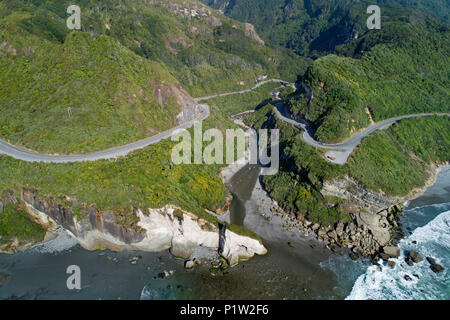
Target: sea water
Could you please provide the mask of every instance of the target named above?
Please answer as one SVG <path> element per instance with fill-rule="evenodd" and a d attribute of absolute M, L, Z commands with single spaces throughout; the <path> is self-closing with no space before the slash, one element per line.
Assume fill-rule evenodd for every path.
<path fill-rule="evenodd" d="M 382 270 L 368 261 L 361 260 L 353 261 L 347 256 L 332 256 L 329 260 L 322 264 L 323 268 L 332 270 L 337 280 L 340 291 L 344 293 L 349 292 L 346 299 L 351 300 L 412 300 L 435 299 L 446 300 L 450 299 L 450 283 L 449 279 L 450 257 L 450 167 L 446 166 L 441 172 L 435 184 L 427 190 L 425 194 L 417 199 L 405 204 L 405 210 L 400 222 L 406 237 L 399 241 L 398 245 L 401 250 L 401 256 L 396 259 L 390 259 L 396 263 L 394 269 L 382 264 Z M 424 261 L 410 266 L 405 263 L 405 258 L 410 250 L 415 250 L 423 256 Z M 431 257 L 445 269 L 443 273 L 435 274 L 431 269 L 426 257 Z M 406 280 L 404 276 L 409 276 L 410 280 Z"/>
<path fill-rule="evenodd" d="M 432 205 L 412 210 L 406 214 L 422 217 L 433 214 L 437 211 L 445 210 L 427 224 L 414 230 L 411 235 L 401 240 L 398 245 L 403 253 L 398 259 L 392 259 L 396 264 L 393 269 L 385 265 L 380 272 L 375 265 L 368 267 L 366 272 L 357 279 L 347 299 L 371 299 L 384 300 L 399 299 L 403 300 L 412 299 L 416 300 L 429 299 L 441 299 L 446 300 L 450 299 L 450 292 L 448 272 L 450 265 L 450 203 L 440 205 Z M 425 260 L 411 266 L 405 263 L 405 255 L 411 250 L 415 250 L 423 255 Z M 433 257 L 437 262 L 445 268 L 444 273 L 434 274 L 425 256 Z M 412 280 L 405 280 L 407 274 Z"/>

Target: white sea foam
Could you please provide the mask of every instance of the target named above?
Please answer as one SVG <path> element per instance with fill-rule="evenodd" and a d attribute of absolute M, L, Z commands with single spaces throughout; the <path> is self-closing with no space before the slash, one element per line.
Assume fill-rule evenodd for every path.
<path fill-rule="evenodd" d="M 28 250 L 33 250 L 42 253 L 55 253 L 64 251 L 68 250 L 76 245 L 77 241 L 66 231 L 62 228 L 57 228 L 57 236 L 55 239 L 42 243 L 33 246 Z"/>
<path fill-rule="evenodd" d="M 378 271 L 376 266 L 371 266 L 367 268 L 366 272 L 357 279 L 350 294 L 346 299 L 353 300 L 381 300 L 400 299 L 404 300 L 413 299 L 450 299 L 450 295 L 448 275 L 448 270 L 450 266 L 450 210 L 442 213 L 430 222 L 424 226 L 416 229 L 410 236 L 400 241 L 398 246 L 402 249 L 403 255 L 397 259 L 393 259 L 396 263 L 395 268 L 383 267 L 382 271 Z M 408 251 L 414 249 L 421 253 L 424 257 L 429 256 L 433 257 L 438 263 L 444 266 L 445 270 L 442 274 L 435 274 L 430 268 L 429 263 L 425 260 L 412 266 L 408 266 L 404 261 L 405 255 Z M 407 275 L 413 280 L 409 281 L 405 280 L 405 275 Z"/>

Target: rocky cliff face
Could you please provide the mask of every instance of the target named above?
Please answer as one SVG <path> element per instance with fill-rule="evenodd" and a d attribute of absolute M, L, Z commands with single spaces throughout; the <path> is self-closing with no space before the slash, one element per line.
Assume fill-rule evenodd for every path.
<path fill-rule="evenodd" d="M 157 252 L 169 249 L 174 256 L 186 259 L 190 258 L 197 247 L 205 247 L 213 249 L 219 249 L 219 242 L 221 246 L 219 254 L 228 260 L 229 264 L 234 264 L 241 259 L 248 259 L 256 255 L 262 255 L 267 252 L 265 248 L 258 240 L 236 234 L 224 228 L 220 236 L 218 227 L 211 223 L 177 207 L 169 205 L 159 209 L 149 209 L 145 211 L 135 207 L 132 213 L 135 217 L 134 222 L 124 225 L 116 214 L 107 211 L 101 212 L 93 206 L 87 209 L 82 218 L 74 214 L 70 206 L 61 205 L 59 201 L 46 197 L 40 197 L 38 191 L 31 189 L 23 189 L 21 197 L 30 215 L 41 221 L 48 221 L 48 225 L 59 225 L 66 229 L 79 243 L 83 247 L 88 250 L 94 250 L 98 248 L 106 248 L 117 251 L 126 250 L 137 250 L 151 252 Z"/>
<path fill-rule="evenodd" d="M 346 203 L 340 205 L 340 209 L 351 214 L 353 218 L 353 222 L 349 223 L 340 223 L 334 226 L 305 225 L 317 234 L 319 239 L 323 240 L 330 245 L 346 246 L 351 245 L 356 253 L 366 256 L 376 255 L 383 247 L 392 245 L 395 240 L 403 235 L 397 222 L 401 209 L 402 204 L 408 200 L 414 199 L 424 192 L 427 188 L 433 184 L 436 179 L 438 171 L 437 165 L 432 165 L 428 168 L 429 176 L 424 187 L 412 190 L 408 195 L 395 197 L 386 195 L 380 192 L 373 191 L 366 188 L 357 181 L 349 177 L 339 178 L 325 182 L 321 191 L 322 195 L 338 197 L 346 200 Z"/>

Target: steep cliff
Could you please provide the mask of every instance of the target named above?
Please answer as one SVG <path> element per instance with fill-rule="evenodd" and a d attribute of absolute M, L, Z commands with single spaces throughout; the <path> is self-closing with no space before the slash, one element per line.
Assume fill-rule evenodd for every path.
<path fill-rule="evenodd" d="M 94 250 L 98 248 L 106 248 L 117 251 L 128 250 L 137 250 L 151 252 L 157 252 L 169 249 L 174 256 L 186 259 L 190 258 L 197 247 L 205 247 L 213 249 L 219 249 L 219 241 L 222 249 L 217 252 L 226 259 L 231 266 L 241 259 L 248 259 L 256 255 L 263 255 L 268 251 L 258 240 L 248 237 L 239 235 L 223 227 L 221 235 L 219 235 L 219 228 L 209 222 L 170 204 L 158 209 L 142 210 L 138 208 L 134 208 L 125 221 L 119 214 L 107 211 L 101 212 L 93 206 L 89 207 L 86 212 L 75 214 L 70 205 L 62 205 L 60 201 L 46 197 L 40 197 L 38 191 L 31 189 L 24 189 L 21 194 L 21 199 L 26 206 L 28 213 L 41 221 L 47 221 L 47 225 L 59 225 L 68 231 L 79 243 L 82 247 L 88 250 Z M 72 199 L 66 199 L 66 202 L 76 202 Z"/>

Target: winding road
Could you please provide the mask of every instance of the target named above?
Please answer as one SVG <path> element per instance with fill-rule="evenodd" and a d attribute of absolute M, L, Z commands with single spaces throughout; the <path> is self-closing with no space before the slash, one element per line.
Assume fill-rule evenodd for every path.
<path fill-rule="evenodd" d="M 253 88 L 236 92 L 226 93 L 216 95 L 197 98 L 193 100 L 199 108 L 199 114 L 195 119 L 153 136 L 125 145 L 101 151 L 88 154 L 60 155 L 55 155 L 43 154 L 17 147 L 7 142 L 0 139 L 0 154 L 4 154 L 16 159 L 29 162 L 64 163 L 105 160 L 112 159 L 126 155 L 132 152 L 160 142 L 161 140 L 170 138 L 175 132 L 181 129 L 187 129 L 193 126 L 195 122 L 204 120 L 208 118 L 210 114 L 210 110 L 208 105 L 198 104 L 199 101 L 235 94 L 241 94 L 249 92 L 267 83 L 272 82 L 287 84 L 288 82 L 276 79 L 270 79 L 258 83 Z"/>
<path fill-rule="evenodd" d="M 431 116 L 435 115 L 440 116 L 450 116 L 450 113 L 425 113 L 400 116 L 384 120 L 376 123 L 356 133 L 349 139 L 343 142 L 336 144 L 327 144 L 314 140 L 311 134 L 311 129 L 306 122 L 299 122 L 292 119 L 285 109 L 284 103 L 281 102 L 276 104 L 275 113 L 282 120 L 293 125 L 298 128 L 305 130 L 302 137 L 305 142 L 312 146 L 319 148 L 331 150 L 326 155 L 327 160 L 336 164 L 344 164 L 347 162 L 348 158 L 355 148 L 357 146 L 361 143 L 362 139 L 377 130 L 387 128 L 392 124 L 403 119 L 423 117 Z"/>
<path fill-rule="evenodd" d="M 240 91 L 195 98 L 194 101 L 197 105 L 199 109 L 198 115 L 195 119 L 153 136 L 125 145 L 101 151 L 88 154 L 66 155 L 57 155 L 41 154 L 33 151 L 20 148 L 0 139 L 0 153 L 22 161 L 32 162 L 65 163 L 103 160 L 116 158 L 157 143 L 164 139 L 170 138 L 175 132 L 181 129 L 187 129 L 193 126 L 195 122 L 204 120 L 208 118 L 210 114 L 209 106 L 205 104 L 200 104 L 198 102 L 224 96 L 248 93 L 271 81 L 285 85 L 293 84 L 286 81 L 275 79 L 270 79 L 258 83 L 252 88 Z M 348 140 L 339 144 L 325 144 L 314 140 L 311 134 L 311 130 L 306 122 L 303 123 L 293 120 L 284 108 L 284 104 L 280 102 L 276 104 L 276 113 L 278 117 L 284 121 L 304 130 L 303 138 L 305 142 L 315 147 L 332 150 L 326 154 L 327 159 L 332 162 L 338 164 L 345 164 L 350 154 L 363 138 L 375 131 L 390 125 L 395 122 L 403 119 L 429 116 L 431 115 L 450 116 L 450 113 L 426 113 L 401 116 L 385 120 L 375 124 L 357 133 Z"/>

